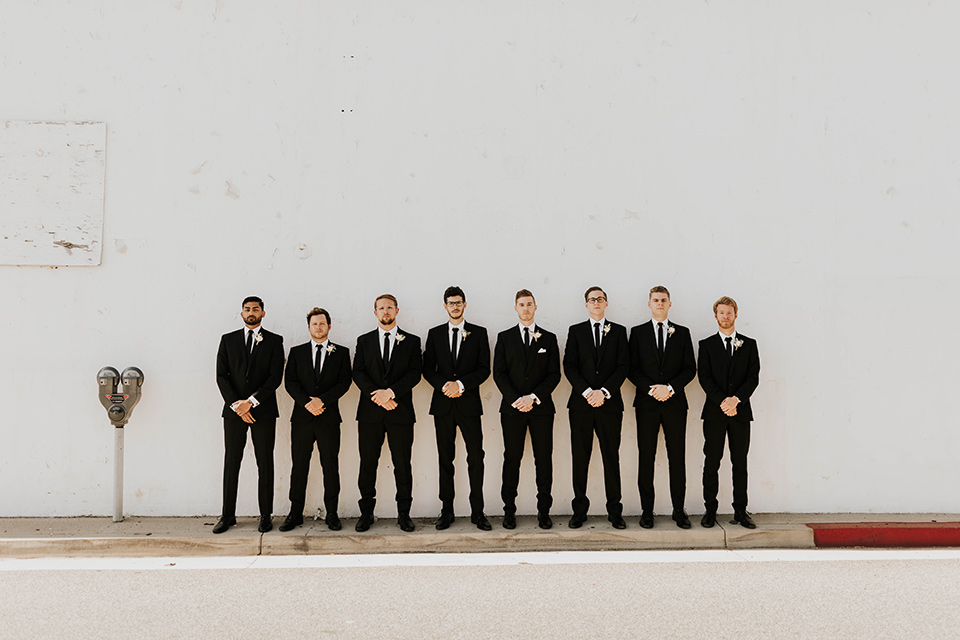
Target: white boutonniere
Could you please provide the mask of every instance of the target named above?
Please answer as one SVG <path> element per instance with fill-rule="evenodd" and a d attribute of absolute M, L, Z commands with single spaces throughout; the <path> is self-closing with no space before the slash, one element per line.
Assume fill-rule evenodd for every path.
<path fill-rule="evenodd" d="M 734 350 L 738 350 L 743 344 L 743 340 L 739 339 L 734 340 L 733 343 Z"/>
<path fill-rule="evenodd" d="M 539 331 L 535 331 L 532 335 L 532 336 L 534 340 L 535 341 L 539 340 L 542 336 L 541 332 Z"/>
<path fill-rule="evenodd" d="M 668 336 L 672 336 L 675 332 L 676 330 L 674 326 L 669 326 L 667 330 L 667 332 Z"/>
<path fill-rule="evenodd" d="M 254 336 L 254 342 L 258 344 L 263 340 L 263 336 L 262 333 L 257 332 Z"/>
<path fill-rule="evenodd" d="M 603 332 L 605 336 L 609 333 L 612 327 L 612 325 L 608 323 L 605 323 L 603 328 Z"/>
<path fill-rule="evenodd" d="M 325 350 L 328 355 L 334 353 L 335 349 L 336 351 L 336 346 L 331 343 L 330 345 L 329 343 Z"/>
<path fill-rule="evenodd" d="M 471 334 L 470 332 L 464 329 L 465 330 L 462 330 L 460 334 L 461 336 L 461 342 L 466 340 Z"/>
<path fill-rule="evenodd" d="M 395 337 L 395 342 L 399 343 L 403 341 L 404 340 L 406 336 L 403 334 L 397 333 Z"/>

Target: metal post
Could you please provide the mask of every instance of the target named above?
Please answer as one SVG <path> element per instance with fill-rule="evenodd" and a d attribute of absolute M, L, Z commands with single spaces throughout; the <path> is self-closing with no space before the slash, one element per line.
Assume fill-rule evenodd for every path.
<path fill-rule="evenodd" d="M 114 479 L 113 522 L 121 522 L 123 519 L 123 461 L 124 431 L 124 427 L 116 427 L 114 430 L 115 435 L 114 444 Z"/>

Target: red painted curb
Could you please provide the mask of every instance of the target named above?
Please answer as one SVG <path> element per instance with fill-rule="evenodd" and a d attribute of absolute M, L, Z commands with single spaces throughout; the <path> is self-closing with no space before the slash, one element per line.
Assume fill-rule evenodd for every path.
<path fill-rule="evenodd" d="M 860 523 L 809 523 L 805 525 L 813 530 L 815 545 L 820 548 L 865 547 L 960 547 L 960 522 L 862 522 Z"/>

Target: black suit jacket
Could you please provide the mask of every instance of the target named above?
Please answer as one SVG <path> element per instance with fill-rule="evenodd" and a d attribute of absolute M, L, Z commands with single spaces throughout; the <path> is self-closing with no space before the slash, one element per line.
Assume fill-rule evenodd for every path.
<path fill-rule="evenodd" d="M 563 371 L 573 387 L 567 406 L 569 410 L 579 411 L 623 412 L 624 407 L 621 392 L 621 388 L 629 369 L 629 357 L 626 327 L 605 320 L 604 329 L 609 326 L 609 330 L 604 332 L 600 342 L 599 359 L 595 353 L 594 340 L 590 320 L 570 326 L 563 361 Z M 582 394 L 588 388 L 599 390 L 604 387 L 611 395 L 599 408 L 591 407 Z"/>
<path fill-rule="evenodd" d="M 500 413 L 517 416 L 546 415 L 556 413 L 551 393 L 559 383 L 561 376 L 559 350 L 556 335 L 537 325 L 536 329 L 540 334 L 540 339 L 532 339 L 529 349 L 524 345 L 518 326 L 499 332 L 495 349 L 493 367 L 493 378 L 502 395 Z M 540 401 L 528 413 L 522 413 L 510 405 L 520 397 L 534 393 Z"/>
<path fill-rule="evenodd" d="M 244 341 L 244 330 L 241 329 L 222 335 L 218 349 L 216 371 L 218 385 L 225 404 L 222 413 L 222 417 L 240 419 L 231 408 L 232 403 L 254 396 L 260 404 L 250 411 L 255 420 L 260 417 L 275 418 L 279 416 L 275 391 L 281 383 L 284 363 L 283 337 L 261 328 L 260 334 L 263 340 L 254 344 L 253 352 L 248 355 Z"/>
<path fill-rule="evenodd" d="M 423 359 L 423 376 L 434 389 L 430 409 L 431 415 L 447 415 L 455 404 L 462 416 L 479 416 L 483 414 L 479 386 L 490 376 L 490 350 L 486 328 L 466 322 L 461 324 L 462 337 L 456 363 L 452 357 L 449 335 L 449 323 L 445 323 L 430 330 L 427 337 Z M 458 398 L 450 398 L 443 394 L 442 387 L 448 381 L 460 381 L 464 387 L 464 393 Z"/>
<path fill-rule="evenodd" d="M 314 363 L 314 344 L 312 340 L 291 349 L 286 367 L 284 384 L 287 391 L 294 401 L 294 407 L 291 417 L 291 422 L 299 423 L 338 424 L 342 422 L 338 401 L 349 389 L 352 383 L 349 348 L 327 341 L 327 352 L 320 375 L 316 375 Z M 305 407 L 312 397 L 318 397 L 324 404 L 324 410 L 318 417 L 311 414 Z M 333 352 L 328 351 L 333 346 Z"/>
<path fill-rule="evenodd" d="M 674 333 L 666 336 L 666 343 L 662 361 L 658 352 L 655 326 L 652 320 L 632 328 L 630 336 L 630 372 L 628 376 L 637 389 L 634 407 L 657 409 L 661 408 L 688 409 L 688 403 L 685 393 L 685 386 L 691 382 L 696 374 L 696 364 L 690 331 L 685 327 L 668 321 L 664 329 L 674 328 Z M 649 387 L 656 384 L 671 385 L 675 394 L 663 403 L 649 395 Z"/>
<path fill-rule="evenodd" d="M 421 339 L 398 328 L 397 336 L 403 336 L 402 340 L 393 342 L 389 363 L 385 370 L 382 361 L 379 330 L 374 330 L 358 337 L 353 367 L 353 378 L 361 392 L 357 412 L 357 421 L 364 422 L 414 423 L 416 419 L 411 391 L 420 382 L 422 369 Z M 375 404 L 369 395 L 377 389 L 393 389 L 398 407 L 389 411 Z"/>
<path fill-rule="evenodd" d="M 698 371 L 700 383 L 706 394 L 706 398 L 701 416 L 702 420 L 721 421 L 728 419 L 719 406 L 726 397 L 735 396 L 740 400 L 734 420 L 748 422 L 753 419 L 750 397 L 759 384 L 760 363 L 756 341 L 738 332 L 735 336 L 744 343 L 735 350 L 732 358 L 726 354 L 724 342 L 717 333 L 700 341 Z"/>

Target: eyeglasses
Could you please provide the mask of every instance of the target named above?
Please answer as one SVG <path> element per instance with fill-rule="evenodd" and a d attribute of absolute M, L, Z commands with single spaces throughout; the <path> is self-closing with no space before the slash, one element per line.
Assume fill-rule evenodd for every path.
<path fill-rule="evenodd" d="M 606 301 L 606 297 L 589 297 L 591 298 L 587 298 L 586 302 L 589 303 L 600 303 Z"/>
<path fill-rule="evenodd" d="M 446 306 L 451 307 L 461 307 L 465 305 L 465 301 L 457 301 L 455 302 L 445 302 Z"/>

